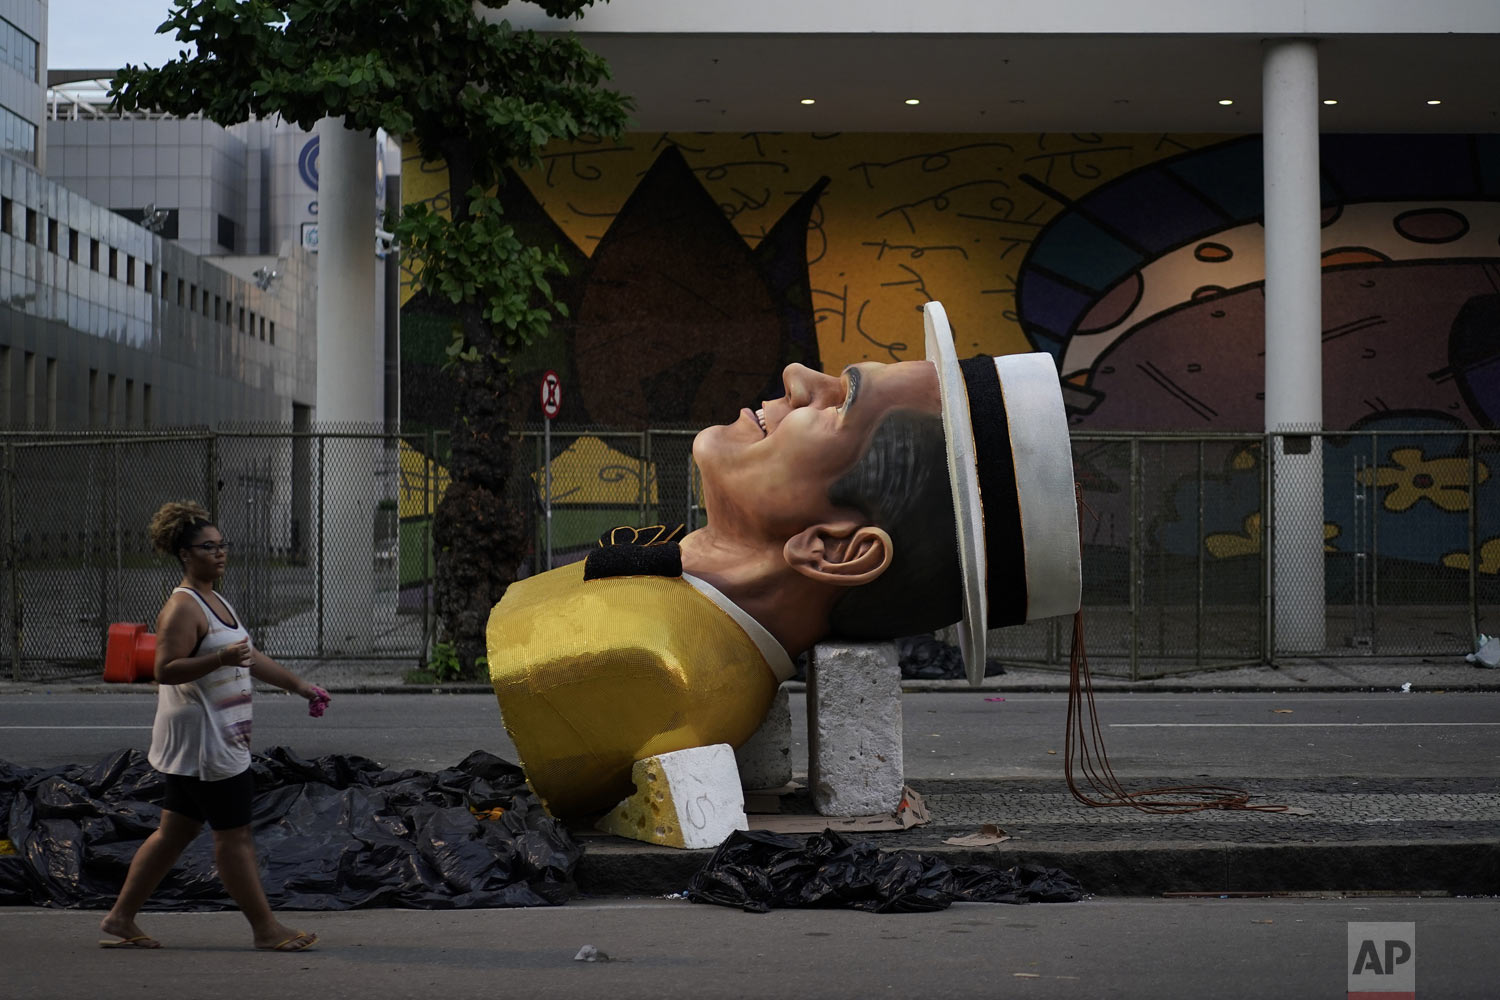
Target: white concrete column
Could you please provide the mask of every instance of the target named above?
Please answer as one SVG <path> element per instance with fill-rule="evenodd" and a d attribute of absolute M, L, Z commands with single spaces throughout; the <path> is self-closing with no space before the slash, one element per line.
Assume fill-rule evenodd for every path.
<path fill-rule="evenodd" d="M 377 311 L 375 232 L 376 155 L 374 137 L 347 130 L 340 118 L 326 118 L 318 125 L 318 250 L 316 418 L 321 430 L 378 430 L 383 422 L 384 338 Z M 319 587 L 323 643 L 326 652 L 370 653 L 376 629 L 374 591 L 374 545 L 379 439 L 330 439 L 323 448 L 323 516 Z"/>
<path fill-rule="evenodd" d="M 1265 249 L 1265 429 L 1273 434 L 1315 431 L 1322 427 L 1321 222 L 1318 131 L 1319 99 L 1316 43 L 1305 39 L 1279 39 L 1266 42 L 1263 67 Z M 1272 512 L 1276 652 L 1312 652 L 1324 649 L 1325 635 L 1322 441 L 1316 437 L 1279 437 L 1273 454 Z"/>

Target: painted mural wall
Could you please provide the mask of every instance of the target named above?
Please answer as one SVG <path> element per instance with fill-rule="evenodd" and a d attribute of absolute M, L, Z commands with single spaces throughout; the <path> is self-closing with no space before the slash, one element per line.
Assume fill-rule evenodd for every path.
<path fill-rule="evenodd" d="M 830 134 L 633 134 L 621 142 L 554 147 L 506 193 L 516 221 L 535 238 L 562 246 L 575 267 L 562 291 L 576 319 L 537 354 L 571 368 L 575 421 L 695 420 L 733 417 L 791 360 L 815 361 L 830 371 L 861 360 L 902 360 L 921 355 L 920 307 L 932 297 L 944 302 L 962 347 L 991 354 L 1047 349 L 1059 360 L 1075 425 L 1090 429 L 1259 430 L 1263 307 L 1260 142 L 1254 136 Z M 1500 312 L 1500 136 L 1331 135 L 1324 137 L 1325 425 L 1349 429 L 1393 413 L 1431 415 L 1462 426 L 1493 426 L 1500 417 L 1500 358 L 1492 331 Z M 447 180 L 442 166 L 411 160 L 405 166 L 406 197 L 444 206 Z M 639 380 L 620 383 L 620 356 L 636 356 Z"/>
<path fill-rule="evenodd" d="M 564 421 L 632 428 L 732 421 L 741 407 L 781 394 L 778 373 L 793 360 L 831 371 L 862 360 L 895 361 L 922 356 L 921 305 L 942 300 L 961 350 L 996 354 L 1043 349 L 1057 360 L 1074 431 L 1258 432 L 1262 426 L 1263 256 L 1261 146 L 1257 135 L 631 134 L 619 143 L 579 143 L 547 150 L 539 167 L 510 180 L 502 200 L 526 239 L 564 249 L 573 273 L 556 287 L 572 318 L 514 360 L 521 386 L 549 367 L 564 375 Z M 1362 487 L 1413 525 L 1402 559 L 1467 571 L 1462 545 L 1472 505 L 1500 512 L 1500 485 L 1491 451 L 1476 459 L 1472 494 L 1467 439 L 1418 434 L 1500 424 L 1500 135 L 1330 135 L 1323 138 L 1324 425 L 1331 430 L 1379 431 L 1381 439 L 1353 437 L 1326 448 L 1331 480 Z M 1260 456 L 1251 447 L 1229 449 L 1212 474 L 1211 524 L 1187 534 L 1170 515 L 1154 527 L 1156 544 L 1189 554 L 1205 542 L 1216 560 L 1258 552 Z M 411 299 L 403 312 L 403 419 L 411 426 L 448 424 L 439 364 L 447 327 Z M 404 167 L 405 197 L 445 207 L 446 172 L 412 158 Z M 1338 501 L 1329 508 L 1330 552 L 1347 548 L 1353 535 Z M 1116 492 L 1115 471 L 1103 466 L 1083 472 L 1104 495 Z M 541 419 L 533 392 L 517 392 L 519 421 Z M 1483 573 L 1500 572 L 1499 536 L 1484 543 Z"/>

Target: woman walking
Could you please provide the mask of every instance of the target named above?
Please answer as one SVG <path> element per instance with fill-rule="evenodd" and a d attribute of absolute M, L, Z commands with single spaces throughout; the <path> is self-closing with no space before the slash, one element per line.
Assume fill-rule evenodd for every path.
<path fill-rule="evenodd" d="M 150 536 L 157 551 L 176 556 L 183 568 L 182 579 L 157 615 L 155 677 L 160 687 L 148 761 L 166 779 L 160 826 L 137 850 L 117 901 L 100 923 L 102 947 L 159 948 L 161 943 L 143 932 L 135 920 L 140 909 L 207 821 L 212 830 L 216 866 L 220 880 L 251 925 L 255 948 L 283 951 L 302 951 L 317 941 L 317 935 L 286 927 L 273 914 L 260 881 L 251 827 L 254 781 L 251 770 L 252 680 L 265 682 L 310 700 L 310 714 L 320 715 L 329 698 L 326 692 L 302 679 L 254 648 L 240 619 L 214 587 L 224 572 L 230 546 L 199 504 L 174 502 L 163 505 L 151 519 Z"/>

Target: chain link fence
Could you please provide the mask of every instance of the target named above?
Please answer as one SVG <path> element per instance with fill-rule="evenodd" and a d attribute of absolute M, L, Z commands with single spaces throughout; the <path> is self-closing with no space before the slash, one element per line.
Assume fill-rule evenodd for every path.
<path fill-rule="evenodd" d="M 1138 678 L 1263 662 L 1285 656 L 1461 656 L 1500 619 L 1500 439 L 1491 432 L 1415 431 L 1259 435 L 1077 434 L 1072 444 L 1083 501 L 1084 605 L 1090 660 L 1099 674 Z M 116 435 L 2 435 L 0 652 L 10 679 L 44 680 L 100 673 L 109 624 L 153 619 L 178 576 L 172 560 L 152 553 L 146 527 L 153 511 L 168 498 L 204 501 L 234 548 L 223 589 L 260 646 L 289 661 L 342 659 L 425 664 L 439 632 L 432 604 L 432 515 L 448 483 L 446 434 L 396 435 L 350 430 L 292 433 L 279 429 Z M 581 558 L 605 531 L 619 524 L 705 524 L 700 479 L 691 458 L 692 429 L 663 428 L 640 432 L 538 426 L 518 429 L 511 497 L 533 527 L 522 576 Z M 1049 620 L 991 633 L 991 655 L 1004 663 L 1067 667 L 1072 622 Z"/>

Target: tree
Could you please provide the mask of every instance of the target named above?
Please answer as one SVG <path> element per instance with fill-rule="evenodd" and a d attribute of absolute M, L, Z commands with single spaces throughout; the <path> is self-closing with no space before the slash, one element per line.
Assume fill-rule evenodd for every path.
<path fill-rule="evenodd" d="M 412 205 L 392 227 L 404 253 L 415 264 L 419 288 L 453 303 L 458 317 L 449 351 L 458 375 L 449 487 L 436 512 L 436 608 L 445 631 L 467 665 L 483 653 L 487 614 L 513 579 L 526 547 L 521 517 L 504 499 L 512 464 L 507 421 L 511 351 L 546 334 L 554 315 L 566 313 L 553 299 L 548 279 L 567 272 L 559 253 L 523 245 L 502 214 L 505 168 L 531 166 L 546 143 L 589 135 L 616 137 L 624 127 L 630 100 L 604 87 L 608 66 L 569 35 L 540 35 L 479 17 L 478 7 L 499 11 L 508 0 L 238 0 L 177 0 L 158 31 L 197 48 L 158 68 L 126 66 L 113 77 L 112 96 L 119 110 L 159 110 L 178 115 L 200 113 L 223 126 L 275 115 L 309 129 L 326 116 L 341 116 L 347 127 L 372 134 L 377 127 L 414 144 L 424 161 L 445 161 L 450 176 L 450 219 Z M 553 17 L 577 17 L 595 0 L 536 0 Z"/>

